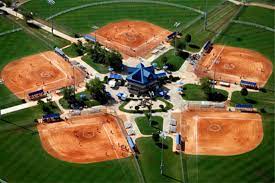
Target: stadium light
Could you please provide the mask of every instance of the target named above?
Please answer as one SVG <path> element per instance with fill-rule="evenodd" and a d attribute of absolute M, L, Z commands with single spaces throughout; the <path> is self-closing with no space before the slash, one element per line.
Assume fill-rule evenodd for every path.
<path fill-rule="evenodd" d="M 55 3 L 55 1 L 53 0 L 47 0 L 48 4 L 51 6 L 53 6 Z M 53 34 L 53 18 L 51 19 L 52 29 L 52 36 Z"/>
<path fill-rule="evenodd" d="M 162 176 L 163 174 L 163 169 L 164 165 L 163 158 L 163 148 L 164 150 L 163 143 L 164 139 L 166 139 L 166 133 L 163 131 L 161 131 L 160 136 L 162 140 L 162 148 L 161 155 L 161 159 L 160 172 Z"/>

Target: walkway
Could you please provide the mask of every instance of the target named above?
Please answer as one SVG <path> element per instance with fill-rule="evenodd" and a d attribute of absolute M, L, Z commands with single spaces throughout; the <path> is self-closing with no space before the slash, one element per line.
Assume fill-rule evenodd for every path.
<path fill-rule="evenodd" d="M 275 28 L 274 30 L 273 28 L 258 24 L 250 22 L 235 20 L 230 21 L 234 23 L 241 24 L 251 26 L 253 26 L 259 28 L 264 29 L 268 31 L 275 32 Z"/>
<path fill-rule="evenodd" d="M 242 2 L 235 0 L 228 0 L 228 1 L 237 5 L 250 6 L 254 6 L 268 9 L 275 10 L 275 6 L 270 5 L 261 3 L 249 2 Z"/>

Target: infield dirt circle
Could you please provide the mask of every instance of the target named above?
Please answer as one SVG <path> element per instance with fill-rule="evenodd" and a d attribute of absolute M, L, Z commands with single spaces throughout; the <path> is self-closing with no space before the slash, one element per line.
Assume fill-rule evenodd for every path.
<path fill-rule="evenodd" d="M 34 55 L 25 57 L 7 64 L 3 69 L 1 73 L 1 76 L 4 82 L 8 89 L 12 91 L 15 95 L 22 99 L 26 98 L 28 93 L 36 91 L 42 89 L 45 91 L 53 91 L 59 89 L 63 87 L 68 86 L 75 84 L 79 84 L 84 81 L 85 75 L 82 71 L 77 68 L 74 68 L 67 62 L 61 57 L 53 52 L 49 51 Z"/>
<path fill-rule="evenodd" d="M 184 151 L 186 154 L 201 155 L 221 155 L 223 156 L 236 155 L 248 152 L 256 148 L 261 142 L 263 138 L 262 120 L 260 115 L 255 113 L 242 113 L 238 112 L 216 111 L 200 112 L 202 111 L 186 111 L 186 112 L 174 114 L 176 118 L 179 122 L 177 127 L 177 131 L 180 132 L 185 142 L 185 147 Z"/>
<path fill-rule="evenodd" d="M 200 77 L 208 77 L 215 80 L 224 81 L 232 83 L 240 83 L 241 80 L 251 81 L 257 83 L 258 87 L 263 87 L 266 83 L 271 75 L 273 70 L 272 62 L 261 54 L 255 51 L 241 48 L 227 46 L 221 45 L 214 45 L 212 51 L 204 56 L 198 63 L 197 68 L 196 66 L 195 73 Z"/>
<path fill-rule="evenodd" d="M 117 118 L 109 114 L 101 113 L 96 113 L 96 114 L 74 117 L 66 121 L 55 123 L 47 124 L 43 123 L 38 125 L 38 129 L 43 148 L 52 156 L 56 158 L 67 162 L 78 163 L 91 163 L 123 158 L 130 156 L 131 154 L 128 144 L 118 123 Z"/>
<path fill-rule="evenodd" d="M 90 34 L 95 36 L 97 41 L 103 45 L 119 52 L 124 56 L 137 57 L 143 57 L 150 53 L 151 51 L 161 43 L 165 41 L 167 37 L 171 32 L 167 30 L 153 24 L 147 22 L 139 21 L 135 21 L 126 20 L 118 22 L 110 23 L 94 32 Z"/>

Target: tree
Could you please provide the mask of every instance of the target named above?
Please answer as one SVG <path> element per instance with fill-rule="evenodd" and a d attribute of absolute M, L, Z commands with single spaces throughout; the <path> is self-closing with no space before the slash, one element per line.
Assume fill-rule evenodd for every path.
<path fill-rule="evenodd" d="M 204 92 L 206 95 L 210 95 L 211 93 L 211 83 L 209 82 L 209 78 L 205 77 L 206 78 L 201 78 L 200 80 L 201 88 Z"/>
<path fill-rule="evenodd" d="M 248 90 L 246 88 L 242 88 L 241 92 L 240 92 L 242 96 L 247 96 L 248 94 Z"/>
<path fill-rule="evenodd" d="M 121 72 L 123 68 L 122 55 L 120 53 L 113 51 L 114 52 L 109 52 L 111 53 L 107 54 L 108 65 L 114 69 L 114 71 L 120 72 L 120 70 Z"/>
<path fill-rule="evenodd" d="M 159 142 L 160 137 L 158 132 L 156 132 L 152 134 L 152 138 L 155 142 Z"/>
<path fill-rule="evenodd" d="M 135 106 L 135 110 L 138 111 L 139 110 L 139 106 Z"/>
<path fill-rule="evenodd" d="M 105 85 L 101 82 L 99 78 L 94 78 L 96 79 L 93 79 L 88 83 L 86 85 L 87 90 L 90 92 L 91 96 L 93 99 L 98 101 L 102 104 L 104 104 L 108 102 L 108 96 L 106 91 L 105 90 Z"/>
<path fill-rule="evenodd" d="M 186 44 L 185 40 L 181 39 L 175 39 L 175 47 L 177 50 L 181 50 L 186 48 Z"/>
<path fill-rule="evenodd" d="M 7 7 L 10 7 L 12 4 L 12 0 L 3 0 L 1 1 L 5 3 Z"/>
<path fill-rule="evenodd" d="M 185 37 L 185 41 L 188 43 L 190 43 L 192 39 L 191 35 L 189 34 L 188 33 Z"/>
<path fill-rule="evenodd" d="M 70 101 L 71 99 L 74 95 L 74 92 L 76 90 L 72 87 L 67 87 L 63 89 L 63 96 L 66 101 Z"/>

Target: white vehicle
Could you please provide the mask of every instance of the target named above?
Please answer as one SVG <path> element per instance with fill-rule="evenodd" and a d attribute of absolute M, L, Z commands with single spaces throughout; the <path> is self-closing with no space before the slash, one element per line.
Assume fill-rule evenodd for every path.
<path fill-rule="evenodd" d="M 222 82 L 219 82 L 220 85 L 226 87 L 230 87 L 230 83 L 221 81 Z"/>

